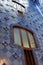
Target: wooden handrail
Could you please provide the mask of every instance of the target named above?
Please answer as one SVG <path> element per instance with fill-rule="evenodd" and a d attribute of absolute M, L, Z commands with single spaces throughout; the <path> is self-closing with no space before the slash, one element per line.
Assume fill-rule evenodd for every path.
<path fill-rule="evenodd" d="M 16 3 L 24 8 L 26 7 L 20 3 L 13 0 L 11 1 L 15 3 Z"/>

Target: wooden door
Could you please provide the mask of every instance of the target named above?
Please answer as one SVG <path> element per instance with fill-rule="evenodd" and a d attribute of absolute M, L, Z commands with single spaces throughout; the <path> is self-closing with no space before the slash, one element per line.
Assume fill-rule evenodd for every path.
<path fill-rule="evenodd" d="M 26 61 L 26 65 L 35 65 L 35 63 L 34 58 L 32 53 L 32 49 L 37 48 L 38 48 L 37 44 L 36 43 L 35 36 L 34 38 L 34 33 L 31 31 L 30 31 L 27 29 L 23 27 L 17 26 L 13 26 L 13 39 L 14 43 L 23 47 L 24 51 L 24 53 Z"/>
<path fill-rule="evenodd" d="M 33 58 L 32 50 L 24 50 L 25 57 L 26 63 L 26 65 L 35 65 L 34 56 Z"/>

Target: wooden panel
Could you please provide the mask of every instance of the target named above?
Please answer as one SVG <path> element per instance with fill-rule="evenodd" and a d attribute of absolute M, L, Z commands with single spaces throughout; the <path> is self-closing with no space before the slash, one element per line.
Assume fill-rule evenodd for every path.
<path fill-rule="evenodd" d="M 29 56 L 26 50 L 24 50 L 25 57 L 26 61 L 26 65 L 30 65 L 30 60 L 28 56 Z"/>
<path fill-rule="evenodd" d="M 32 50 L 30 51 L 24 50 L 25 57 L 26 61 L 26 65 L 35 65 L 34 56 L 33 58 Z"/>

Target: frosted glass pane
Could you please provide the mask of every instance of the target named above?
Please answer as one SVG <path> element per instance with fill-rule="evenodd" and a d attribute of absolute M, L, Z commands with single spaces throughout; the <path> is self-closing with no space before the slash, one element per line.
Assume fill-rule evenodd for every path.
<path fill-rule="evenodd" d="M 30 33 L 28 33 L 30 42 L 31 48 L 35 48 L 36 46 L 35 47 L 35 42 L 32 34 Z"/>
<path fill-rule="evenodd" d="M 28 39 L 27 41 L 26 31 L 25 30 L 21 30 L 22 34 L 23 44 L 24 47 L 29 48 Z"/>
<path fill-rule="evenodd" d="M 19 30 L 20 29 L 15 28 L 14 31 L 14 40 L 16 44 L 21 45 L 20 37 Z"/>

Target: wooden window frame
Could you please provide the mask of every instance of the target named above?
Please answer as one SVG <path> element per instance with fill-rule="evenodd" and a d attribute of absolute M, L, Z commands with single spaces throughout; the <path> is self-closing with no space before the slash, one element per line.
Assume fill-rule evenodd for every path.
<path fill-rule="evenodd" d="M 18 10 L 18 16 L 24 17 L 24 16 L 23 12 Z"/>
<path fill-rule="evenodd" d="M 19 5 L 24 8 L 26 7 L 20 3 L 16 1 L 13 0 L 11 1 Z"/>
<path fill-rule="evenodd" d="M 20 3 L 15 0 L 12 0 L 12 2 L 16 4 L 16 9 L 18 10 L 17 5 L 20 6 L 21 9 L 18 11 L 22 12 L 25 12 L 25 7 L 24 5 Z M 23 11 L 23 10 L 24 10 L 24 11 Z"/>
<path fill-rule="evenodd" d="M 38 48 L 38 45 L 37 45 L 35 37 L 33 32 L 25 27 L 14 25 L 13 28 L 12 35 L 13 43 L 15 43 L 14 40 L 14 28 L 18 28 L 19 29 L 20 37 L 21 45 L 24 49 L 29 50 L 35 49 L 31 47 L 28 35 L 27 33 L 29 32 L 33 35 L 34 41 L 35 41 L 35 45 L 36 47 L 34 48 Z M 28 40 L 29 46 L 31 48 L 25 48 L 23 45 L 22 35 L 20 29 L 26 30 L 26 34 Z M 28 32 L 27 32 L 27 31 L 28 31 Z"/>

